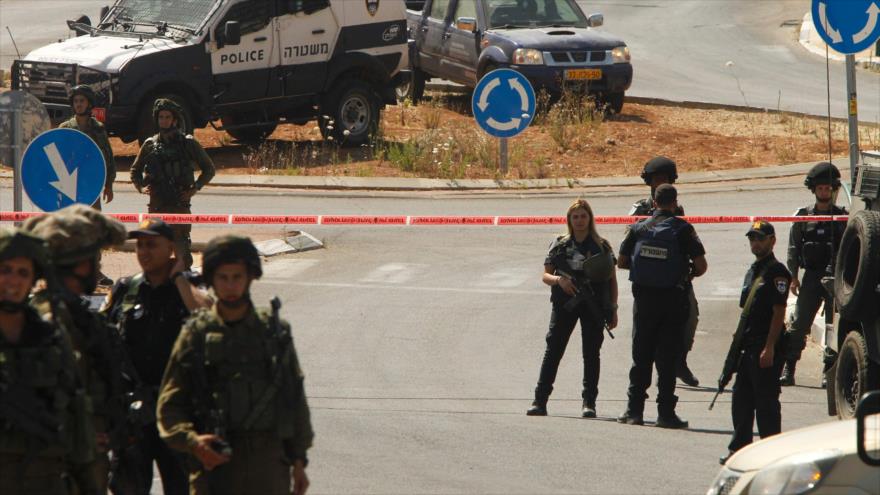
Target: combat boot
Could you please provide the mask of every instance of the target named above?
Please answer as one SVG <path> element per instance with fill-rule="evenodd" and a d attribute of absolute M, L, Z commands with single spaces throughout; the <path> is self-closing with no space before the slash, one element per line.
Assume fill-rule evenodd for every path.
<path fill-rule="evenodd" d="M 693 387 L 699 386 L 699 380 L 694 375 L 687 365 L 687 353 L 685 352 L 681 357 L 677 365 L 677 378 L 687 385 Z"/>
<path fill-rule="evenodd" d="M 528 409 L 526 414 L 529 416 L 547 416 L 546 401 L 542 402 L 534 401 L 529 409 Z"/>
<path fill-rule="evenodd" d="M 780 386 L 795 386 L 795 373 L 797 360 L 786 360 L 784 364 L 782 372 L 779 381 Z"/>
<path fill-rule="evenodd" d="M 582 417 L 585 418 L 596 418 L 597 414 L 596 415 L 596 410 L 595 403 L 585 401 L 583 402 Z"/>
<path fill-rule="evenodd" d="M 632 425 L 644 425 L 643 416 L 640 414 L 634 414 L 628 409 L 616 419 L 618 423 Z"/>
<path fill-rule="evenodd" d="M 683 420 L 680 418 L 674 412 L 666 415 L 659 416 L 655 424 L 657 427 L 671 429 L 683 429 L 688 428 L 689 424 L 688 421 Z"/>

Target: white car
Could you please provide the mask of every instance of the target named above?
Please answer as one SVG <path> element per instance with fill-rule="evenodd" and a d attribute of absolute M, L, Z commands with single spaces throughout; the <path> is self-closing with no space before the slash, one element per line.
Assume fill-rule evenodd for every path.
<path fill-rule="evenodd" d="M 880 495 L 880 390 L 866 395 L 861 399 L 856 419 L 825 423 L 780 434 L 755 443 L 741 450 L 729 458 L 709 488 L 707 495 L 731 495 L 735 494 L 764 495 L 796 495 L 805 494 Z"/>

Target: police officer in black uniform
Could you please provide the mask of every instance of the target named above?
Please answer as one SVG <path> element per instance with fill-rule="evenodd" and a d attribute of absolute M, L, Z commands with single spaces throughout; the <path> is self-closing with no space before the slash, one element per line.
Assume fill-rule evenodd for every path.
<path fill-rule="evenodd" d="M 653 199 L 656 188 L 663 184 L 674 184 L 678 176 L 676 162 L 664 156 L 657 156 L 648 161 L 644 166 L 641 177 L 651 188 L 651 195 L 634 203 L 630 212 L 629 216 L 652 216 L 655 210 Z M 689 313 L 683 336 L 683 351 L 676 365 L 677 378 L 687 385 L 694 387 L 699 386 L 699 381 L 690 369 L 687 363 L 687 356 L 693 347 L 699 319 L 699 310 L 692 284 L 688 280 Z M 684 208 L 679 204 L 674 211 L 677 216 L 685 216 Z"/>
<path fill-rule="evenodd" d="M 751 443 L 753 439 L 753 424 L 756 418 L 760 437 L 764 438 L 781 432 L 781 405 L 779 399 L 781 390 L 777 378 L 781 360 L 778 354 L 784 322 L 787 295 L 792 278 L 785 266 L 774 257 L 773 250 L 776 240 L 774 227 L 768 222 L 758 219 L 747 232 L 751 250 L 756 259 L 747 272 L 742 289 L 740 305 L 747 313 L 742 342 L 742 356 L 736 371 L 736 379 L 733 386 L 732 407 L 734 434 L 728 447 L 730 452 L 719 460 L 723 464 L 736 451 Z"/>
<path fill-rule="evenodd" d="M 619 423 L 643 425 L 644 404 L 651 381 L 652 367 L 656 363 L 658 375 L 658 413 L 657 426 L 667 428 L 685 428 L 689 425 L 675 414 L 675 407 L 678 399 L 675 394 L 676 363 L 682 351 L 682 335 L 688 316 L 689 307 L 687 282 L 694 277 L 702 276 L 707 270 L 704 248 L 692 225 L 676 216 L 677 190 L 670 184 L 662 184 L 654 192 L 654 203 L 656 210 L 651 217 L 638 222 L 630 228 L 620 248 L 618 267 L 630 270 L 634 299 L 633 344 L 627 409 L 618 419 Z"/>
<path fill-rule="evenodd" d="M 797 362 L 800 358 L 815 317 L 824 301 L 825 322 L 830 325 L 833 321 L 833 298 L 821 285 L 822 278 L 833 273 L 833 260 L 846 226 L 845 222 L 793 222 L 790 232 L 787 265 L 792 276 L 791 291 L 798 298 L 785 354 L 785 364 L 779 380 L 782 386 L 795 385 L 795 371 Z M 798 216 L 829 215 L 848 215 L 847 209 L 834 205 L 835 198 L 841 184 L 839 170 L 830 162 L 820 162 L 809 171 L 804 183 L 814 194 L 816 203 L 799 209 L 794 215 Z M 803 268 L 799 282 L 799 268 Z"/>
<path fill-rule="evenodd" d="M 567 213 L 568 234 L 560 237 L 552 244 L 544 263 L 545 270 L 541 280 L 551 287 L 551 299 L 552 307 L 549 330 L 546 336 L 546 345 L 533 404 L 526 413 L 531 416 L 545 416 L 547 412 L 546 405 L 553 386 L 561 359 L 574 328 L 580 319 L 581 325 L 583 362 L 584 366 L 582 398 L 583 402 L 582 417 L 595 419 L 600 367 L 600 351 L 604 338 L 605 324 L 610 330 L 617 326 L 617 298 L 618 294 L 614 256 L 610 244 L 597 234 L 592 209 L 587 201 L 579 199 L 570 206 Z"/>
<path fill-rule="evenodd" d="M 130 402 L 135 407 L 130 409 L 143 409 L 143 414 L 129 414 L 132 419 L 142 418 L 132 425 L 132 437 L 137 440 L 123 451 L 114 468 L 111 487 L 116 495 L 149 495 L 153 478 L 153 461 L 157 464 L 161 475 L 164 493 L 171 495 L 188 493 L 188 475 L 178 455 L 160 439 L 154 417 L 150 418 L 156 407 L 159 386 L 172 349 L 184 323 L 194 309 L 211 307 L 211 298 L 199 289 L 194 274 L 185 270 L 183 257 L 175 256 L 174 230 L 162 220 L 148 218 L 135 230 L 129 232 L 128 237 L 136 240 L 136 257 L 143 271 L 133 276 L 120 279 L 116 284 L 102 310 L 119 329 L 133 368 L 127 378 Z"/>

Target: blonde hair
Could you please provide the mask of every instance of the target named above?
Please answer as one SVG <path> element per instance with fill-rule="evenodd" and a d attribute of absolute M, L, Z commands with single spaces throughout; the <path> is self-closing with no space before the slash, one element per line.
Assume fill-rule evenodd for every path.
<path fill-rule="evenodd" d="M 571 214 L 578 209 L 583 209 L 589 214 L 588 237 L 592 237 L 595 242 L 601 246 L 606 242 L 604 238 L 599 235 L 596 228 L 595 217 L 592 209 L 589 203 L 584 199 L 576 199 L 568 208 L 566 215 L 567 230 L 570 237 L 573 237 L 573 229 L 571 219 Z"/>

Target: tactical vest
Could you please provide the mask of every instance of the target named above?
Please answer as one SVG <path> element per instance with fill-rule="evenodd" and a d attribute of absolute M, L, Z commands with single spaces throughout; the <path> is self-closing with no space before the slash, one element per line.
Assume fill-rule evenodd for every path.
<path fill-rule="evenodd" d="M 636 238 L 630 269 L 629 280 L 640 286 L 660 288 L 670 288 L 679 286 L 685 281 L 688 268 L 688 260 L 686 255 L 681 249 L 679 234 L 689 223 L 676 217 L 666 217 L 660 216 L 641 220 L 633 226 L 633 234 Z"/>
<path fill-rule="evenodd" d="M 144 179 L 146 184 L 150 185 L 157 193 L 167 192 L 176 198 L 176 193 L 191 188 L 195 185 L 193 159 L 188 149 L 191 145 L 188 141 L 194 138 L 188 135 L 176 137 L 169 142 L 162 140 L 158 134 L 147 140 L 152 148 L 146 161 Z"/>
<path fill-rule="evenodd" d="M 839 244 L 843 231 L 843 226 L 834 225 L 839 222 L 806 222 L 802 229 L 800 265 L 804 268 L 818 270 L 824 270 L 830 263 L 835 244 Z M 800 209 L 796 214 L 809 216 L 816 215 L 815 205 Z M 846 214 L 846 210 L 833 205 L 831 214 L 838 215 Z"/>
<path fill-rule="evenodd" d="M 248 328 L 246 332 L 233 332 L 220 321 L 216 314 L 206 311 L 197 312 L 188 328 L 194 329 L 194 337 L 202 342 L 204 349 L 204 368 L 211 408 L 218 412 L 224 429 L 231 433 L 248 431 L 255 432 L 276 432 L 279 438 L 291 438 L 296 430 L 292 415 L 285 411 L 295 393 L 294 377 L 288 377 L 280 385 L 275 381 L 278 374 L 290 373 L 290 342 L 282 335 L 274 334 L 271 328 L 269 311 L 257 310 L 259 328 Z"/>

